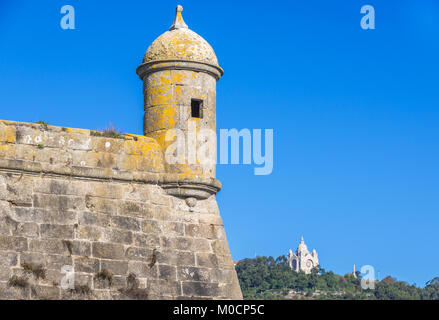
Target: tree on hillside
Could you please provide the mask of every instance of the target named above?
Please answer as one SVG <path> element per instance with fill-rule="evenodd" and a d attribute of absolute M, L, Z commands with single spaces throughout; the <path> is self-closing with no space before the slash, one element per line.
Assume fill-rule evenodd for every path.
<path fill-rule="evenodd" d="M 358 271 L 355 277 L 351 272 L 342 277 L 319 266 L 313 269 L 310 274 L 306 274 L 302 271 L 296 272 L 291 270 L 285 256 L 281 256 L 275 259 L 271 257 L 258 257 L 254 259 L 244 259 L 237 264 L 236 269 L 243 294 L 245 299 L 282 299 L 291 291 L 298 292 L 300 298 L 335 299 L 383 299 L 387 300 L 402 299 L 439 299 L 439 277 L 430 280 L 424 289 L 406 283 L 390 276 L 385 277 L 382 281 L 376 281 L 375 289 L 362 290 L 361 285 L 361 277 Z"/>
<path fill-rule="evenodd" d="M 422 299 L 429 300 L 439 300 L 439 277 L 435 277 L 435 278 L 427 282 L 425 288 L 422 293 L 421 295 Z"/>

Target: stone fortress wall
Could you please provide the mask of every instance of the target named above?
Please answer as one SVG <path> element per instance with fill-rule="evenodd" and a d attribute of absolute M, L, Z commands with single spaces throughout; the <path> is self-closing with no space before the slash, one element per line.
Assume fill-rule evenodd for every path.
<path fill-rule="evenodd" d="M 161 149 L 153 139 L 144 136 L 126 135 L 116 138 L 97 136 L 88 130 L 57 127 L 40 124 L 0 121 L 0 299 L 236 299 L 241 299 L 242 295 L 227 242 L 215 195 L 189 203 L 183 198 L 170 195 L 160 186 L 170 181 L 178 181 L 179 176 L 165 173 Z M 63 266 L 73 266 L 75 273 L 75 288 L 67 291 L 61 288 Z"/>

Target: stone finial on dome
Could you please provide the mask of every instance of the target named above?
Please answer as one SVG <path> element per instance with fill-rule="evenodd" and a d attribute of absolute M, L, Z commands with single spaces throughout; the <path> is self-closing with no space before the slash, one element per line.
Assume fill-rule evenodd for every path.
<path fill-rule="evenodd" d="M 176 13 L 173 24 L 170 28 L 169 30 L 171 31 L 177 29 L 188 29 L 188 27 L 184 21 L 182 16 L 183 8 L 180 4 L 176 8 Z"/>

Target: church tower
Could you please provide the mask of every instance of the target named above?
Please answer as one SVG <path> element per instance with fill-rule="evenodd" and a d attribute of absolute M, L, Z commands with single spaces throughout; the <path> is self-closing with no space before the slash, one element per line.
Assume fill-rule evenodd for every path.
<path fill-rule="evenodd" d="M 206 199 L 220 190 L 221 184 L 216 178 L 216 83 L 223 74 L 223 70 L 219 66 L 217 58 L 213 49 L 201 36 L 189 29 L 182 17 L 183 7 L 177 6 L 174 21 L 170 29 L 157 38 L 150 46 L 144 55 L 143 62 L 137 69 L 137 73 L 143 82 L 144 104 L 144 135 L 155 139 L 161 147 L 165 161 L 165 169 L 168 174 L 160 184 L 166 190 L 168 194 L 187 199 Z"/>

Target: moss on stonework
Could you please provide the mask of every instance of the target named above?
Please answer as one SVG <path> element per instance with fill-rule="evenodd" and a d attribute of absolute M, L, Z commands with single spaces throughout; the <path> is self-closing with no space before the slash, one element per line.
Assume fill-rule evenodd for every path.
<path fill-rule="evenodd" d="M 40 124 L 43 128 L 47 130 L 49 123 L 46 122 L 41 120 L 41 121 L 34 122 L 37 124 Z"/>
<path fill-rule="evenodd" d="M 89 295 L 93 292 L 87 284 L 84 285 L 75 285 L 75 288 L 70 290 L 71 293 L 83 295 Z"/>
<path fill-rule="evenodd" d="M 113 276 L 108 270 L 104 269 L 103 269 L 95 275 L 95 278 L 101 281 L 108 281 L 110 287 L 112 284 L 113 280 Z"/>
<path fill-rule="evenodd" d="M 28 280 L 24 277 L 19 277 L 15 275 L 9 279 L 8 284 L 9 287 L 14 287 L 21 288 L 23 289 L 28 287 L 29 285 Z"/>
<path fill-rule="evenodd" d="M 139 282 L 137 279 L 135 274 L 131 273 L 130 273 L 127 278 L 127 287 L 125 288 L 119 289 L 119 292 L 129 298 L 139 300 L 147 300 L 148 296 L 148 294 L 147 289 L 140 289 L 139 286 Z"/>
<path fill-rule="evenodd" d="M 107 128 L 102 131 L 90 131 L 90 135 L 92 136 L 105 137 L 109 138 L 122 139 L 127 140 L 127 138 L 125 137 L 123 132 L 114 128 L 114 126 L 110 125 L 109 128 Z"/>
<path fill-rule="evenodd" d="M 33 274 L 36 279 L 45 279 L 46 277 L 46 272 L 42 265 L 38 265 L 30 263 L 24 263 L 21 265 L 25 273 Z"/>

